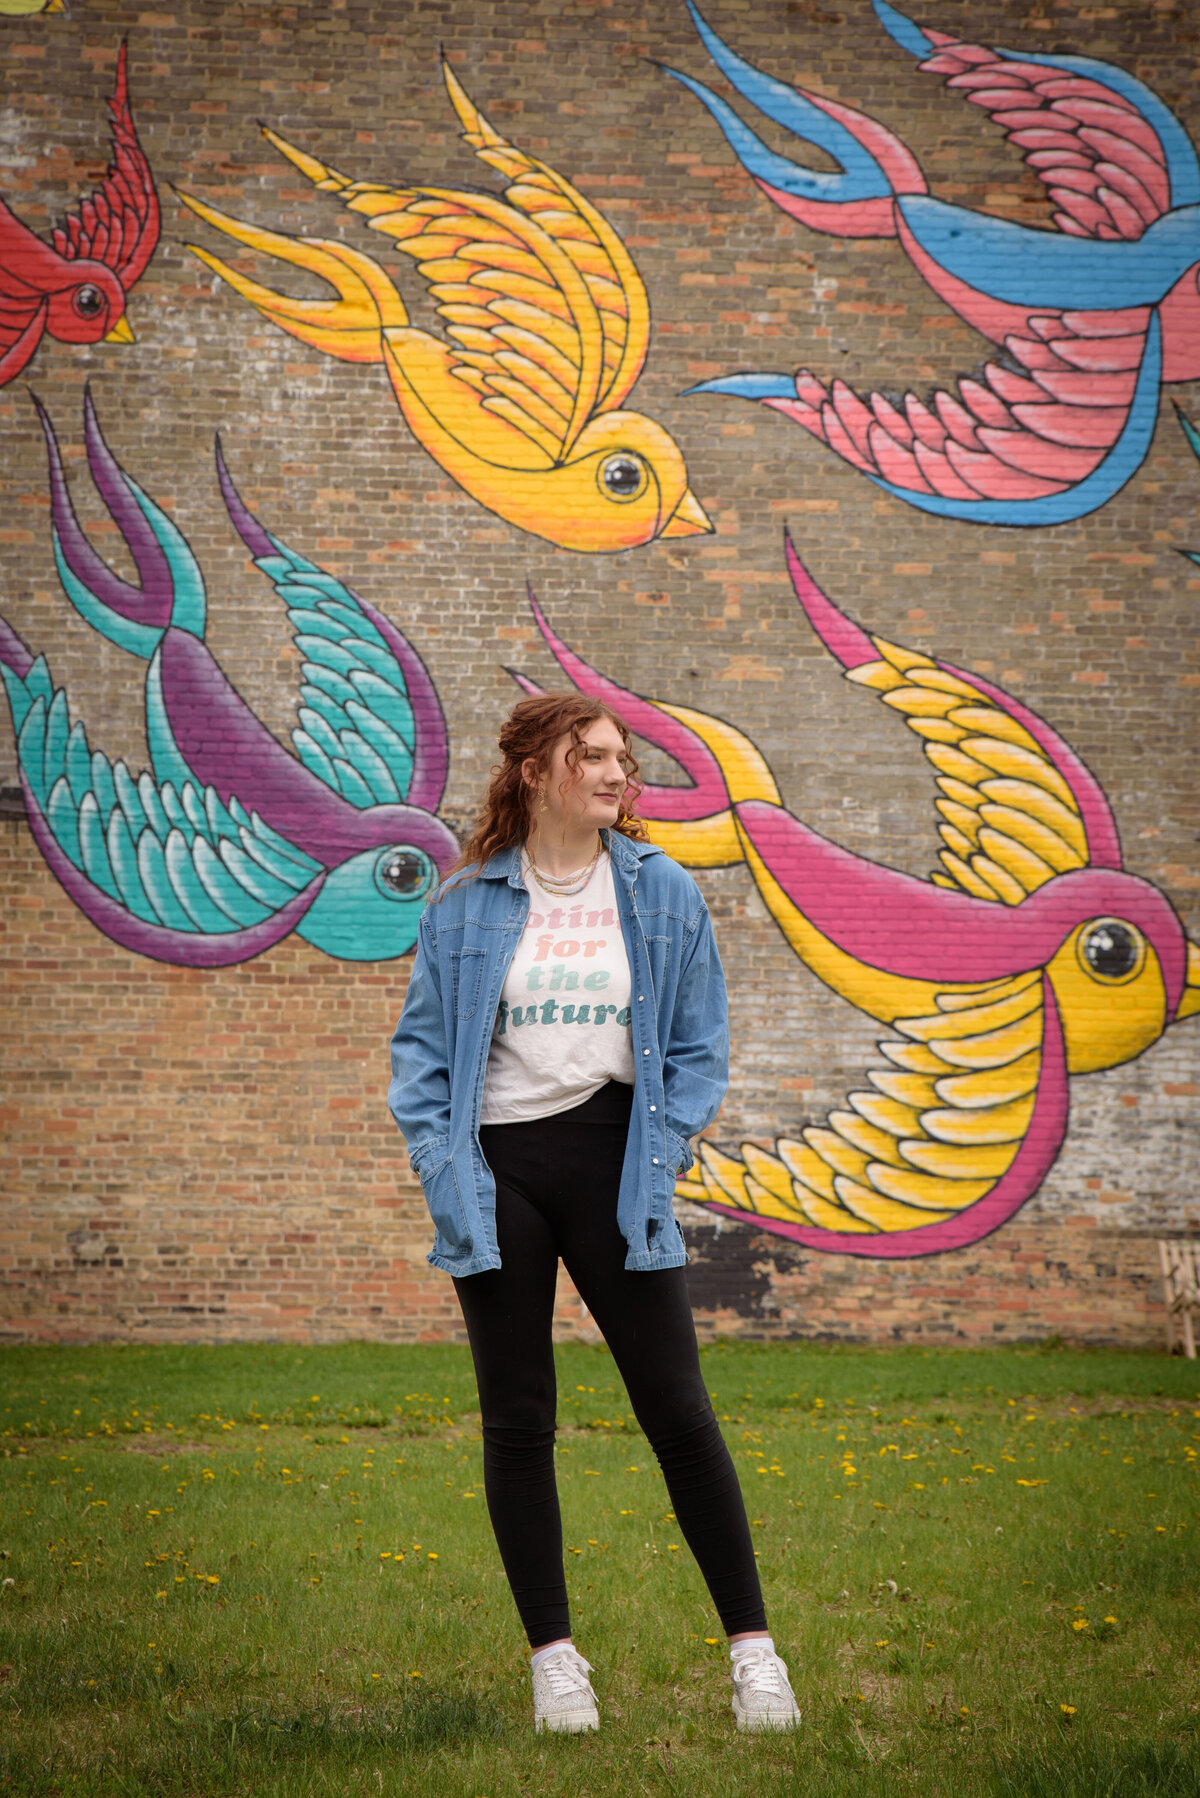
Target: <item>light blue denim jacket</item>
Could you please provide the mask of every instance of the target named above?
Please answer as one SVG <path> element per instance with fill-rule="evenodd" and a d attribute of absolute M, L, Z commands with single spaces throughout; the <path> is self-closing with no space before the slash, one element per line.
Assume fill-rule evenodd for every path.
<path fill-rule="evenodd" d="M 502 986 L 531 908 L 516 846 L 490 859 L 477 878 L 454 885 L 423 912 L 407 997 L 391 1045 L 392 1078 L 387 1102 L 403 1134 L 436 1227 L 430 1263 L 458 1277 L 498 1268 L 494 1180 L 480 1149 L 478 1131 L 486 1063 Z M 681 1265 L 688 1258 L 671 1205 L 676 1176 L 693 1162 L 688 1139 L 714 1120 L 728 1083 L 727 992 L 707 909 L 694 880 L 658 848 L 606 830 L 622 931 L 631 972 L 631 1032 L 637 1075 L 616 1217 L 628 1246 L 626 1269 L 646 1272 Z"/>

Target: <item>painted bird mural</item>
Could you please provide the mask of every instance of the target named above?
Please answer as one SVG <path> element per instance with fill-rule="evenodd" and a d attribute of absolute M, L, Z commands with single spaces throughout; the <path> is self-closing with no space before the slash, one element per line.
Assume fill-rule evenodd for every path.
<path fill-rule="evenodd" d="M 120 45 L 114 93 L 109 103 L 114 151 L 105 181 L 53 230 L 49 244 L 26 226 L 4 201 L 0 199 L 0 387 L 10 381 L 31 361 L 44 335 L 66 344 L 132 343 L 135 339 L 126 314 L 126 298 L 149 264 L 160 234 L 160 209 L 150 165 L 140 145 L 130 109 L 127 86 L 127 45 Z"/>
<path fill-rule="evenodd" d="M 1054 229 L 1027 226 L 933 198 L 917 161 L 895 135 L 866 114 L 763 75 L 722 43 L 692 4 L 690 11 L 709 54 L 743 100 L 840 164 L 837 173 L 821 173 L 771 151 L 724 100 L 684 73 L 668 71 L 705 104 L 748 173 L 771 201 L 813 230 L 847 238 L 893 237 L 943 303 L 1006 354 L 927 403 L 914 396 L 859 395 L 841 380 L 823 381 L 813 374 L 744 373 L 703 382 L 690 392 L 732 395 L 781 411 L 888 492 L 931 514 L 986 524 L 1044 526 L 1074 520 L 1107 503 L 1141 467 L 1154 433 L 1160 384 L 1200 377 L 1200 162 L 1183 126 L 1148 87 L 1121 69 L 1091 58 L 993 48 L 915 25 L 883 0 L 872 0 L 877 17 L 897 44 L 1001 127 L 1055 202 Z"/>
<path fill-rule="evenodd" d="M 503 139 L 475 107 L 444 61 L 443 77 L 468 145 L 509 182 L 503 195 L 438 186 L 394 186 L 353 180 L 266 130 L 266 138 L 320 191 L 334 194 L 415 262 L 436 305 L 446 338 L 415 327 L 395 286 L 374 259 L 338 241 L 295 238 L 245 224 L 185 193 L 180 196 L 192 212 L 239 243 L 320 276 L 336 290 L 338 299 L 290 299 L 250 279 L 196 244 L 188 247 L 274 324 L 322 352 L 351 362 L 384 363 L 404 419 L 421 445 L 466 493 L 506 521 L 564 548 L 606 553 L 713 529 L 691 490 L 682 452 L 662 425 L 624 406 L 645 362 L 650 332 L 650 306 L 640 273 L 612 226 L 562 175 Z"/>
<path fill-rule="evenodd" d="M 1162 892 L 1123 870 L 1116 825 L 1101 786 L 1066 743 L 1037 715 L 984 678 L 865 633 L 822 593 L 787 543 L 794 588 L 816 632 L 852 682 L 873 692 L 918 735 L 938 780 L 942 864 L 928 882 L 855 855 L 820 836 L 788 811 L 762 754 L 733 726 L 691 709 L 639 698 L 598 673 L 560 641 L 533 600 L 539 629 L 572 684 L 613 704 L 637 734 L 674 757 L 692 782 L 688 787 L 647 786 L 639 802 L 656 842 L 693 868 L 745 863 L 791 948 L 826 985 L 896 1034 L 878 1045 L 888 1064 L 820 1125 L 766 1148 L 746 1141 L 731 1153 L 702 1141 L 696 1175 L 679 1183 L 680 1196 L 821 1251 L 872 1257 L 918 1257 L 968 1245 L 1000 1227 L 1036 1191 L 1056 1158 L 1068 1127 L 1068 1076 L 1122 1065 L 1154 1044 L 1168 1025 L 1200 1012 L 1200 955 Z"/>
<path fill-rule="evenodd" d="M 0 618 L 0 666 L 17 735 L 20 774 L 30 828 L 46 863 L 75 904 L 114 942 L 156 960 L 209 969 L 249 960 L 294 933 L 332 957 L 365 962 L 393 958 L 411 950 L 427 893 L 458 856 L 455 838 L 436 815 L 447 773 L 446 731 L 436 691 L 417 653 L 381 612 L 262 527 L 239 498 L 217 444 L 217 472 L 229 517 L 247 549 L 282 599 L 304 661 L 295 756 L 286 751 L 239 696 L 205 645 L 206 594 L 201 570 L 179 529 L 113 458 L 89 396 L 84 410 L 90 476 L 133 557 L 141 586 L 122 581 L 97 554 L 75 516 L 52 423 L 39 405 L 49 456 L 54 555 L 63 589 L 80 615 L 102 635 L 148 663 L 145 684 L 146 729 L 153 767 L 134 778 L 125 764 L 90 748 L 83 723 L 70 723 L 66 693 L 8 624 Z"/>

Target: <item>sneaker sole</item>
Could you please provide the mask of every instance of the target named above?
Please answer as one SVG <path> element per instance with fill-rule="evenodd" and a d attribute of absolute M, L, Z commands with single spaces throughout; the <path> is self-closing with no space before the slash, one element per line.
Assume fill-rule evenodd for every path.
<path fill-rule="evenodd" d="M 782 1719 L 756 1718 L 735 1710 L 736 1727 L 741 1731 L 754 1733 L 763 1732 L 785 1732 L 798 1729 L 802 1723 L 799 1714 Z"/>
<path fill-rule="evenodd" d="M 585 1733 L 599 1730 L 598 1710 L 547 1715 L 535 1722 L 535 1733 Z"/>

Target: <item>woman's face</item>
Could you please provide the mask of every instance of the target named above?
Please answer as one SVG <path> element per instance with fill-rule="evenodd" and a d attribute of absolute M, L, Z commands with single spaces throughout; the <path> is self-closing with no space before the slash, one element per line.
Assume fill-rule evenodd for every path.
<path fill-rule="evenodd" d="M 581 728 L 582 748 L 573 767 L 567 758 L 574 740 L 568 731 L 554 745 L 548 772 L 539 784 L 542 792 L 535 804 L 535 821 L 552 835 L 559 829 L 602 828 L 615 824 L 626 786 L 625 745 L 620 732 L 608 718 L 601 718 Z M 542 796 L 545 801 L 545 811 L 539 810 Z"/>

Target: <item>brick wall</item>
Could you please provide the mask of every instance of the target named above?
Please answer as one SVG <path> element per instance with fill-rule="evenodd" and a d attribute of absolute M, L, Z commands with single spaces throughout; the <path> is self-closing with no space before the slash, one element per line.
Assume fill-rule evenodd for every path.
<path fill-rule="evenodd" d="M 785 523 L 818 583 L 866 629 L 984 676 L 1039 713 L 1071 744 L 1109 796 L 1129 870 L 1159 888 L 1197 938 L 1197 571 L 1176 552 L 1194 544 L 1200 472 L 1170 403 L 1200 418 L 1195 382 L 1165 387 L 1147 459 L 1101 510 L 1045 529 L 935 519 L 880 490 L 785 417 L 732 399 L 679 397 L 694 382 L 752 368 L 840 375 L 862 392 L 948 389 L 997 353 L 940 302 L 894 240 L 824 236 L 774 208 L 746 176 L 700 104 L 654 65 L 715 80 L 684 6 L 473 4 L 182 5 L 155 11 L 92 0 L 69 18 L 0 19 L 0 195 L 40 235 L 103 176 L 117 45 L 127 36 L 133 112 L 164 203 L 161 245 L 128 301 L 135 345 L 43 342 L 21 377 L 0 386 L 0 610 L 65 690 L 94 747 L 146 767 L 142 662 L 92 630 L 63 597 L 51 548 L 45 453 L 27 387 L 53 417 L 82 524 L 125 579 L 133 564 L 87 478 L 80 410 L 88 380 L 112 451 L 182 530 L 206 576 L 209 649 L 254 714 L 284 743 L 294 723 L 300 659 L 280 603 L 227 524 L 213 469 L 215 432 L 248 506 L 286 543 L 345 581 L 404 631 L 429 668 L 446 714 L 452 762 L 440 817 L 461 830 L 480 792 L 516 666 L 549 685 L 557 672 L 524 601 L 528 581 L 558 632 L 595 666 L 632 689 L 730 721 L 760 749 L 792 814 L 861 857 L 924 876 L 936 847 L 930 771 L 913 736 L 870 695 L 847 685 L 800 612 L 781 554 Z M 48 872 L 23 815 L 12 730 L 0 730 L 0 945 L 3 1047 L 0 1248 L 7 1338 L 446 1337 L 459 1327 L 449 1282 L 427 1269 L 428 1219 L 385 1107 L 386 1047 L 410 964 L 332 959 L 295 936 L 240 966 L 208 971 L 163 964 L 109 941 Z M 357 177 L 500 188 L 460 141 L 438 72 L 438 45 L 494 124 L 573 180 L 617 227 L 647 283 L 654 320 L 648 360 L 631 402 L 674 434 L 715 532 L 606 556 L 565 551 L 491 515 L 448 479 L 405 429 L 381 368 L 340 363 L 282 335 L 201 266 L 183 245 L 231 246 L 178 207 L 168 182 L 273 230 L 339 238 L 381 256 L 422 326 L 434 322 L 419 276 L 263 143 L 258 119 Z M 825 1254 L 691 1205 L 683 1209 L 701 1328 L 766 1335 L 1157 1341 L 1156 1237 L 1198 1227 L 1197 1040 L 1195 1020 L 1171 1027 L 1137 1059 L 1073 1080 L 1069 1134 L 1041 1188 L 994 1236 L 947 1255 L 896 1261 Z M 749 62 L 871 114 L 909 145 L 939 198 L 1034 225 L 1050 219 L 1044 192 L 997 127 L 891 44 L 864 0 L 842 9 L 712 0 L 709 21 Z M 745 865 L 700 872 L 730 980 L 734 1081 L 711 1139 L 725 1150 L 795 1138 L 860 1087 L 887 1031 L 819 982 L 783 939 Z M 928 3 L 919 22 L 1018 51 L 1088 55 L 1134 73 L 1200 133 L 1196 26 L 1188 7 Z M 311 277 L 247 258 L 245 269 L 299 294 L 318 291 Z M 560 1327 L 592 1328 L 564 1284 Z M 768 125 L 770 146 L 795 157 L 796 140 Z M 671 779 L 669 761 L 649 750 L 647 771 Z"/>

